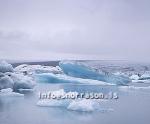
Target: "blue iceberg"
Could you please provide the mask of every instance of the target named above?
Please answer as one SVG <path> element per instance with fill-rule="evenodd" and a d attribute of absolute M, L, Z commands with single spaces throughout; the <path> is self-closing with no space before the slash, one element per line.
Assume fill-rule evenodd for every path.
<path fill-rule="evenodd" d="M 35 78 L 37 82 L 44 83 L 73 83 L 75 81 L 77 84 L 78 82 L 77 81 L 70 79 L 66 76 L 64 75 L 58 75 L 60 74 L 56 75 L 52 73 L 44 73 L 42 74 L 35 74 Z"/>
<path fill-rule="evenodd" d="M 89 79 L 78 78 L 65 75 L 66 74 L 59 74 L 47 73 L 44 73 L 40 74 L 36 74 L 34 75 L 37 82 L 42 83 L 74 83 L 87 84 L 91 84 L 100 85 L 98 84 L 103 85 L 112 85 L 112 84 L 101 81 Z"/>
<path fill-rule="evenodd" d="M 110 73 L 98 72 L 91 68 L 87 66 L 82 64 L 75 61 L 61 61 L 59 64 L 60 67 L 65 74 L 70 76 L 86 79 L 90 79 L 102 81 L 114 84 L 121 85 L 126 85 L 130 82 L 132 81 L 129 78 L 122 75 L 118 76 L 120 75 L 115 75 Z"/>

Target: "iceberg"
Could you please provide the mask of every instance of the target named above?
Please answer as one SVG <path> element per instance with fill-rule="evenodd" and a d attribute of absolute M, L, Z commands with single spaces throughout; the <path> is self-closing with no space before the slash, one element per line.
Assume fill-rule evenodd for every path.
<path fill-rule="evenodd" d="M 4 73 L 7 72 L 13 72 L 14 71 L 12 65 L 7 63 L 6 61 L 1 61 L 0 64 L 0 72 Z"/>
<path fill-rule="evenodd" d="M 150 74 L 148 73 L 146 73 L 142 75 L 139 79 L 140 80 L 150 80 Z"/>
<path fill-rule="evenodd" d="M 140 77 L 137 75 L 133 75 L 129 77 L 131 78 L 129 79 L 134 80 L 139 80 Z"/>
<path fill-rule="evenodd" d="M 30 65 L 24 64 L 18 66 L 13 70 L 18 73 L 18 72 L 22 73 L 26 75 L 29 74 L 30 75 L 34 74 L 47 73 L 52 73 L 57 74 L 62 73 L 62 71 L 60 67 L 58 66 L 54 67 L 50 66 L 34 65 Z"/>
<path fill-rule="evenodd" d="M 121 85 L 126 85 L 130 82 L 132 81 L 127 77 L 122 75 L 116 75 L 109 73 L 102 72 L 98 72 L 91 68 L 87 66 L 77 62 L 63 61 L 62 60 L 59 64 L 60 67 L 65 74 L 71 76 L 79 78 L 90 79 L 102 81 L 114 84 Z"/>
<path fill-rule="evenodd" d="M 13 88 L 14 83 L 12 79 L 8 76 L 3 74 L 4 73 L 0 73 L 0 91 L 2 89 L 9 88 Z"/>
<path fill-rule="evenodd" d="M 28 76 L 22 75 L 24 74 L 20 74 L 10 73 L 10 72 L 5 74 L 10 75 L 8 76 L 12 79 L 13 83 L 13 88 L 14 90 L 23 89 L 31 89 L 35 86 L 35 82 L 33 78 Z"/>
<path fill-rule="evenodd" d="M 35 76 L 35 80 L 40 83 L 78 83 L 85 84 L 89 84 L 94 85 L 92 84 L 97 85 L 115 85 L 113 84 L 101 81 L 96 80 L 88 79 L 77 78 L 69 76 L 62 74 L 45 73 L 44 73 L 40 74 L 33 75 Z"/>
<path fill-rule="evenodd" d="M 0 63 L 0 89 L 11 88 L 15 91 L 15 90 L 22 89 L 31 89 L 33 88 L 35 83 L 32 77 L 27 76 L 22 74 L 23 73 L 18 73 L 18 74 L 14 72 L 14 70 L 11 64 L 6 63 L 8 62 L 3 61 L 1 62 Z"/>

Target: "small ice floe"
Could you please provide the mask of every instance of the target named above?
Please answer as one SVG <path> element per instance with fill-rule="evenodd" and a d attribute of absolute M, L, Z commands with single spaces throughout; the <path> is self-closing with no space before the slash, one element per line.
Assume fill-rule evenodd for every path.
<path fill-rule="evenodd" d="M 77 111 L 84 111 L 88 112 L 95 111 L 97 107 L 95 106 L 97 106 L 95 102 L 91 100 L 88 100 L 84 99 L 82 100 L 75 100 L 71 102 L 67 108 L 67 109 Z"/>
<path fill-rule="evenodd" d="M 109 112 L 114 110 L 111 108 L 106 108 L 105 106 L 105 108 L 101 106 L 100 102 L 104 101 L 103 100 L 99 100 L 87 99 L 80 99 L 76 100 L 73 100 L 69 105 L 67 108 L 69 110 L 83 112 L 95 112 L 93 111 L 102 112 Z"/>
<path fill-rule="evenodd" d="M 23 97 L 25 95 L 23 94 L 22 94 L 14 92 L 13 91 L 11 88 L 6 88 L 8 89 L 4 89 L 0 90 L 0 97 L 5 97 L 3 96 L 12 97 Z"/>
<path fill-rule="evenodd" d="M 62 107 L 68 110 L 72 111 L 87 112 L 95 112 L 93 111 L 106 112 L 112 111 L 114 110 L 105 106 L 105 107 L 102 105 L 109 100 L 99 99 L 90 99 L 82 98 L 78 98 L 76 99 L 40 99 L 37 103 L 38 106 L 43 107 Z M 53 93 L 57 93 L 55 95 L 57 96 L 61 95 L 65 93 L 63 89 L 57 91 L 53 91 Z M 77 93 L 75 92 L 67 92 L 70 93 Z M 102 102 L 103 104 L 101 104 Z"/>
<path fill-rule="evenodd" d="M 142 75 L 139 79 L 142 80 L 150 80 L 150 74 L 148 73 L 146 73 Z"/>
<path fill-rule="evenodd" d="M 38 106 L 43 107 L 61 107 L 71 111 L 87 112 L 95 112 L 93 111 L 102 112 L 106 112 L 113 111 L 113 109 L 109 108 L 105 108 L 107 107 L 103 108 L 99 103 L 100 102 L 95 100 L 89 99 L 90 100 L 84 99 L 78 99 L 74 100 L 62 99 L 57 100 L 55 99 L 45 99 L 43 100 L 39 100 L 37 103 Z"/>
<path fill-rule="evenodd" d="M 150 83 L 150 75 L 148 74 L 144 74 L 140 76 L 135 74 L 134 73 L 131 77 L 130 75 L 130 79 L 131 79 L 133 83 Z"/>
<path fill-rule="evenodd" d="M 134 80 L 139 80 L 140 77 L 137 75 L 133 75 L 129 77 L 131 78 L 129 79 Z"/>

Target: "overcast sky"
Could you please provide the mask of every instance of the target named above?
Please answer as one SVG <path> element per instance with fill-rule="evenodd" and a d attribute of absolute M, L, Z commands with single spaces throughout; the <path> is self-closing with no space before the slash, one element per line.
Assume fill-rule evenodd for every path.
<path fill-rule="evenodd" d="M 43 60 L 66 59 L 100 59 L 135 60 L 150 61 L 150 0 L 0 0 L 0 59 L 10 59 L 33 60 Z"/>

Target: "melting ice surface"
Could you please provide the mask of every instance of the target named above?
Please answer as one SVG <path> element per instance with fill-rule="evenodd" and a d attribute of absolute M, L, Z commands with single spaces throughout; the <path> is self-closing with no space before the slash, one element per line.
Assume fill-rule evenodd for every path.
<path fill-rule="evenodd" d="M 37 65 L 31 65 L 23 64 L 18 66 L 14 68 L 8 63 L 4 62 L 0 66 L 0 124 L 13 124 L 11 123 L 20 124 L 38 124 L 43 123 L 47 124 L 51 123 L 56 124 L 74 124 L 76 123 L 83 124 L 83 123 L 90 124 L 92 123 L 97 124 L 101 123 L 104 124 L 112 123 L 110 124 L 135 124 L 133 123 L 140 124 L 148 124 L 150 121 L 149 114 L 150 116 L 150 110 L 148 109 L 150 104 L 150 79 L 149 81 L 150 73 L 150 66 L 146 65 L 139 66 L 135 65 L 121 65 L 117 63 L 116 65 L 110 64 L 107 62 L 102 63 L 101 61 L 90 61 L 78 62 L 74 61 L 68 62 L 63 61 L 56 67 Z M 52 91 L 57 94 L 69 92 L 95 92 L 93 93 L 101 92 L 106 94 L 110 92 L 117 92 L 119 98 L 117 100 L 85 99 L 65 99 L 61 100 L 49 99 L 39 99 L 39 92 L 48 92 Z"/>

